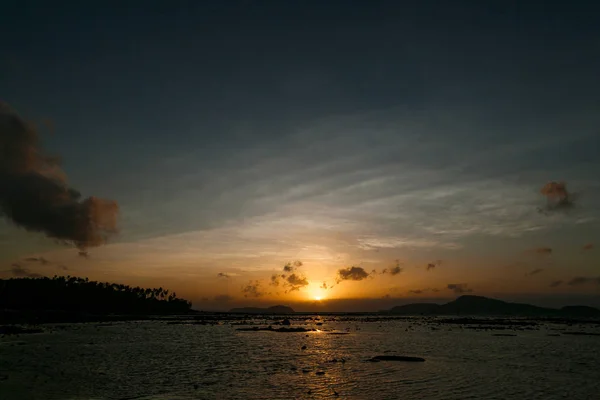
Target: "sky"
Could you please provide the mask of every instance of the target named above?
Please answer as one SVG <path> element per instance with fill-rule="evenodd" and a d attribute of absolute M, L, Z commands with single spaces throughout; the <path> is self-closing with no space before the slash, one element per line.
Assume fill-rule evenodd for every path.
<path fill-rule="evenodd" d="M 7 124 L 0 133 L 0 216 L 0 277 L 72 275 L 139 286 L 166 287 L 191 300 L 195 309 L 222 310 L 237 306 L 292 305 L 296 310 L 369 311 L 417 301 L 447 301 L 465 293 L 544 305 L 586 304 L 600 306 L 600 208 L 599 113 L 600 27 L 597 23 L 598 6 L 590 2 L 296 1 L 131 1 L 125 3 L 9 1 L 0 16 L 4 34 L 0 64 L 0 99 L 4 104 L 3 115 L 35 123 L 40 141 L 14 142 Z M 61 165 L 44 160 L 25 164 L 26 150 L 60 157 Z M 69 205 L 59 211 L 42 193 L 38 182 Z M 67 185 L 80 193 L 62 197 Z M 36 220 L 39 215 L 52 215 L 52 222 Z"/>

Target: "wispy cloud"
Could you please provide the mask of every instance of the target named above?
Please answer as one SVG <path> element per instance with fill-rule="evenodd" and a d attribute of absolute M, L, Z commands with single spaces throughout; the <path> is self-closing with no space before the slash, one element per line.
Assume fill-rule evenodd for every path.
<path fill-rule="evenodd" d="M 427 264 L 426 269 L 428 271 L 435 269 L 437 266 L 441 265 L 442 261 L 443 260 L 437 260 L 437 261 L 430 263 Z"/>
<path fill-rule="evenodd" d="M 447 285 L 447 289 L 452 291 L 457 294 L 461 294 L 466 293 L 473 292 L 473 289 L 469 288 L 468 289 L 468 284 L 464 283 L 452 283 L 454 284 L 449 284 Z"/>
<path fill-rule="evenodd" d="M 229 279 L 230 278 L 230 274 L 229 276 L 228 274 L 223 272 L 219 272 L 217 275 L 217 277 L 221 278 L 225 278 Z"/>
<path fill-rule="evenodd" d="M 600 285 L 600 276 L 598 277 L 586 277 L 578 276 L 580 277 L 575 277 L 570 280 L 567 284 L 571 286 L 577 286 L 589 284 L 593 284 Z"/>
<path fill-rule="evenodd" d="M 261 281 L 256 280 L 254 281 L 250 281 L 247 285 L 242 288 L 242 292 L 244 296 L 245 297 L 258 298 L 264 296 L 266 293 L 262 290 L 262 286 L 260 282 Z"/>
<path fill-rule="evenodd" d="M 543 256 L 552 254 L 553 251 L 552 248 L 546 247 L 537 247 L 539 248 L 535 248 L 528 251 L 531 253 L 532 253 Z"/>
<path fill-rule="evenodd" d="M 50 261 L 43 257 L 28 257 L 24 259 L 24 261 L 29 262 L 38 262 L 42 264 L 43 265 L 47 265 L 51 263 Z"/>
<path fill-rule="evenodd" d="M 556 280 L 552 282 L 551 282 L 549 286 L 554 288 L 557 287 L 561 286 L 563 284 L 563 280 Z"/>
<path fill-rule="evenodd" d="M 234 300 L 235 299 L 231 296 L 227 294 L 220 294 L 222 295 L 217 295 L 214 297 L 214 301 L 221 303 L 228 303 Z"/>
<path fill-rule="evenodd" d="M 10 271 L 13 276 L 18 277 L 38 278 L 43 276 L 41 274 L 32 272 L 18 264 L 14 263 L 16 264 L 12 264 Z"/>
<path fill-rule="evenodd" d="M 525 272 L 525 276 L 532 276 L 540 273 L 544 271 L 544 269 L 538 268 L 539 269 L 535 269 L 526 273 Z"/>
<path fill-rule="evenodd" d="M 595 249 L 594 248 L 594 244 L 592 243 L 588 243 L 586 244 L 582 247 L 583 252 L 584 251 L 587 251 Z"/>
<path fill-rule="evenodd" d="M 400 266 L 401 264 L 399 260 L 395 260 L 395 265 L 389 268 L 386 268 L 382 270 L 381 274 L 388 274 L 394 276 L 399 274 L 402 272 L 403 268 Z"/>

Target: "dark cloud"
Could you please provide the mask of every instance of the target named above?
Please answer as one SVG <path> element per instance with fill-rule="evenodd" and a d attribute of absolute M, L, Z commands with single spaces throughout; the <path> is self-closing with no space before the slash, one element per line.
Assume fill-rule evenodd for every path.
<path fill-rule="evenodd" d="M 547 201 L 546 205 L 542 208 L 539 208 L 539 211 L 546 214 L 553 212 L 566 211 L 574 207 L 577 195 L 568 191 L 565 182 L 557 182 L 553 181 L 545 184 L 540 190 L 541 194 L 546 197 Z"/>
<path fill-rule="evenodd" d="M 58 268 L 61 268 L 59 269 L 66 271 L 70 269 L 66 266 L 64 265 L 63 265 L 59 265 Z"/>
<path fill-rule="evenodd" d="M 326 282 L 324 281 L 320 287 L 322 289 L 327 289 L 329 288 Z"/>
<path fill-rule="evenodd" d="M 38 262 L 42 264 L 43 265 L 47 265 L 51 262 L 43 257 L 27 257 L 29 258 L 25 258 L 24 261 L 29 262 Z"/>
<path fill-rule="evenodd" d="M 231 296 L 226 294 L 222 294 L 214 297 L 214 301 L 222 303 L 227 303 L 232 301 L 235 299 Z"/>
<path fill-rule="evenodd" d="M 557 280 L 552 282 L 551 281 L 550 287 L 557 287 L 563 284 L 563 281 L 561 280 Z"/>
<path fill-rule="evenodd" d="M 261 286 L 260 281 L 250 281 L 246 286 L 242 288 L 242 292 L 244 295 L 244 297 L 252 297 L 256 298 L 261 297 L 265 295 L 265 292 L 262 291 L 262 287 Z"/>
<path fill-rule="evenodd" d="M 459 294 L 473 292 L 473 290 L 469 288 L 468 289 L 468 284 L 464 283 L 455 283 L 453 284 L 449 284 L 447 285 L 447 289 L 452 290 L 454 293 Z"/>
<path fill-rule="evenodd" d="M 308 285 L 309 284 L 306 278 L 302 276 L 298 275 L 294 273 L 294 274 L 289 275 L 286 279 L 287 285 L 289 291 L 297 291 L 302 288 Z"/>
<path fill-rule="evenodd" d="M 441 265 L 442 261 L 440 260 L 438 260 L 432 263 L 428 263 L 426 267 L 427 272 L 428 271 L 434 269 L 438 266 Z"/>
<path fill-rule="evenodd" d="M 600 285 L 600 277 L 574 277 L 574 278 L 570 280 L 567 284 L 572 286 L 576 286 L 588 284 L 592 283 L 595 284 Z"/>
<path fill-rule="evenodd" d="M 20 265 L 15 263 L 16 264 L 12 264 L 10 271 L 13 276 L 18 277 L 38 278 L 43 276 L 41 274 L 30 272 L 28 269 L 24 268 Z"/>
<path fill-rule="evenodd" d="M 416 289 L 410 290 L 407 292 L 414 294 L 422 294 L 428 292 L 439 292 L 439 289 L 435 288 L 425 288 L 421 289 Z"/>
<path fill-rule="evenodd" d="M 270 281 L 270 285 L 275 286 L 279 286 L 280 282 L 280 277 L 285 275 L 279 275 L 275 274 L 271 276 Z"/>
<path fill-rule="evenodd" d="M 544 271 L 543 269 L 537 268 L 539 269 L 535 269 L 525 274 L 525 276 L 530 276 L 538 274 Z"/>
<path fill-rule="evenodd" d="M 541 247 L 530 250 L 533 252 L 533 253 L 541 255 L 548 255 L 552 254 L 553 250 L 551 248 L 547 247 Z"/>
<path fill-rule="evenodd" d="M 217 277 L 222 278 L 230 278 L 230 277 L 227 273 L 219 272 L 217 275 Z"/>
<path fill-rule="evenodd" d="M 116 202 L 92 197 L 83 199 L 79 192 L 67 185 L 65 175 L 60 168 L 60 164 L 57 158 L 46 155 L 40 145 L 37 131 L 33 125 L 24 120 L 5 103 L 0 102 L 0 214 L 16 225 L 29 231 L 41 232 L 60 242 L 73 245 L 80 249 L 104 244 L 110 234 L 116 233 L 117 227 L 118 206 Z"/>
<path fill-rule="evenodd" d="M 297 270 L 297 268 L 301 267 L 304 264 L 300 261 L 295 261 L 292 263 L 293 262 L 288 263 L 283 267 L 283 271 L 286 272 L 293 272 Z"/>
<path fill-rule="evenodd" d="M 297 291 L 301 289 L 309 284 L 307 278 L 296 270 L 304 264 L 300 261 L 294 261 L 296 262 L 284 264 L 283 270 L 287 274 L 273 274 L 270 279 L 269 285 L 275 286 L 279 286 L 283 281 L 283 285 L 286 290 L 285 293 L 289 291 Z"/>
<path fill-rule="evenodd" d="M 346 280 L 359 281 L 363 280 L 369 277 L 371 275 L 365 271 L 362 267 L 354 266 L 338 270 L 337 282 L 339 283 Z"/>
<path fill-rule="evenodd" d="M 402 272 L 403 270 L 400 265 L 402 264 L 398 261 L 400 260 L 396 260 L 394 266 L 389 268 L 384 269 L 381 273 L 382 274 L 388 274 L 394 276 Z"/>
<path fill-rule="evenodd" d="M 89 252 L 84 250 L 80 250 L 78 253 L 78 256 L 89 260 L 90 256 Z"/>
<path fill-rule="evenodd" d="M 592 243 L 589 243 L 585 244 L 582 248 L 583 251 L 588 251 L 594 249 L 594 244 Z"/>

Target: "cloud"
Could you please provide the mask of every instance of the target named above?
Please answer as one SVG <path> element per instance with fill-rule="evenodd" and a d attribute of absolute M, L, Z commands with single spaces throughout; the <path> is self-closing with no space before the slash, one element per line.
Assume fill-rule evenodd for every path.
<path fill-rule="evenodd" d="M 270 285 L 275 286 L 279 286 L 280 282 L 280 275 L 275 274 L 271 276 L 270 281 Z"/>
<path fill-rule="evenodd" d="M 29 262 L 38 262 L 42 264 L 43 265 L 47 265 L 51 262 L 43 257 L 27 257 L 29 258 L 25 258 L 24 261 Z"/>
<path fill-rule="evenodd" d="M 436 288 L 424 288 L 422 289 L 417 289 L 409 290 L 408 293 L 417 294 L 422 294 L 430 291 L 433 292 L 439 292 L 440 290 Z"/>
<path fill-rule="evenodd" d="M 0 102 L 0 214 L 16 225 L 29 231 L 41 232 L 58 241 L 83 249 L 104 244 L 109 236 L 117 231 L 118 204 L 114 201 L 91 197 L 83 199 L 78 191 L 68 186 L 65 175 L 60 167 L 58 158 L 46 155 L 40 145 L 38 135 L 34 126 L 23 119 L 6 104 Z"/>
<path fill-rule="evenodd" d="M 587 284 L 592 283 L 599 285 L 600 285 L 600 277 L 573 277 L 567 284 L 571 286 L 578 286 Z"/>
<path fill-rule="evenodd" d="M 307 278 L 303 275 L 297 272 L 298 268 L 304 264 L 300 261 L 294 261 L 296 262 L 284 264 L 283 270 L 287 274 L 273 274 L 270 279 L 269 285 L 274 286 L 279 286 L 282 281 L 287 293 L 287 291 L 297 291 L 301 289 L 309 284 Z"/>
<path fill-rule="evenodd" d="M 432 263 L 428 263 L 426 267 L 427 272 L 428 271 L 434 269 L 438 266 L 441 265 L 442 261 L 440 260 L 438 260 Z"/>
<path fill-rule="evenodd" d="M 557 280 L 552 282 L 551 281 L 550 287 L 557 287 L 563 284 L 563 281 L 561 280 Z"/>
<path fill-rule="evenodd" d="M 222 278 L 230 278 L 230 277 L 227 273 L 219 272 L 217 275 L 217 277 Z"/>
<path fill-rule="evenodd" d="M 19 277 L 38 278 L 43 276 L 41 274 L 30 272 L 28 269 L 24 268 L 18 264 L 14 263 L 16 264 L 12 264 L 10 271 L 14 277 Z"/>
<path fill-rule="evenodd" d="M 78 256 L 89 260 L 90 256 L 89 252 L 84 250 L 80 250 L 78 253 Z"/>
<path fill-rule="evenodd" d="M 530 250 L 534 253 L 540 255 L 548 255 L 552 254 L 553 250 L 551 248 L 547 247 L 541 247 Z"/>
<path fill-rule="evenodd" d="M 574 207 L 574 202 L 578 195 L 568 192 L 565 182 L 559 182 L 553 181 L 547 183 L 540 189 L 540 193 L 547 198 L 547 203 L 545 207 L 539 209 L 540 212 L 545 213 L 564 211 L 568 210 Z"/>
<path fill-rule="evenodd" d="M 346 280 L 359 281 L 363 280 L 369 277 L 371 275 L 365 271 L 362 267 L 353 266 L 347 268 L 338 270 L 338 274 L 337 281 L 339 283 Z"/>
<path fill-rule="evenodd" d="M 468 284 L 464 283 L 455 283 L 453 284 L 449 284 L 447 285 L 447 289 L 452 290 L 454 293 L 459 294 L 473 292 L 473 290 L 469 288 L 468 289 Z"/>
<path fill-rule="evenodd" d="M 594 244 L 592 243 L 589 243 L 585 244 L 582 248 L 583 251 L 588 251 L 594 249 Z"/>
<path fill-rule="evenodd" d="M 298 275 L 294 273 L 294 274 L 289 275 L 286 279 L 286 281 L 288 285 L 288 289 L 291 291 L 297 291 L 302 288 L 308 285 L 308 282 L 306 278 L 302 276 Z"/>
<path fill-rule="evenodd" d="M 402 272 L 403 269 L 400 267 L 400 263 L 398 259 L 397 261 L 396 259 L 395 264 L 393 267 L 384 269 L 381 273 L 382 274 L 388 274 L 394 276 Z"/>
<path fill-rule="evenodd" d="M 325 289 L 325 290 L 329 288 L 326 282 L 324 281 L 320 287 L 321 289 Z"/>
<path fill-rule="evenodd" d="M 217 295 L 214 297 L 214 301 L 222 303 L 226 303 L 230 302 L 235 299 L 231 296 L 227 294 L 220 294 L 222 295 Z"/>
<path fill-rule="evenodd" d="M 525 274 L 525 276 L 530 276 L 538 274 L 544 271 L 543 269 L 537 268 L 539 269 L 535 269 Z"/>
<path fill-rule="evenodd" d="M 249 281 L 249 282 L 246 286 L 242 288 L 242 292 L 244 295 L 244 297 L 252 297 L 256 298 L 261 297 L 265 295 L 265 292 L 262 291 L 262 289 L 260 281 Z"/>
<path fill-rule="evenodd" d="M 301 267 L 304 264 L 300 261 L 295 261 L 292 263 L 288 263 L 283 267 L 283 271 L 286 272 L 293 272 L 297 270 L 297 268 Z"/>

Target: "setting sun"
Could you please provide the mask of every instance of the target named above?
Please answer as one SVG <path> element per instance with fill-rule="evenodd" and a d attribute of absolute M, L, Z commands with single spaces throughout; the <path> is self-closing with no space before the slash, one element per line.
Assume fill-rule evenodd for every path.
<path fill-rule="evenodd" d="M 312 300 L 315 301 L 321 301 L 326 299 L 326 291 L 327 290 L 322 287 L 321 288 L 317 282 L 311 282 L 309 285 L 307 292 L 307 298 Z"/>

